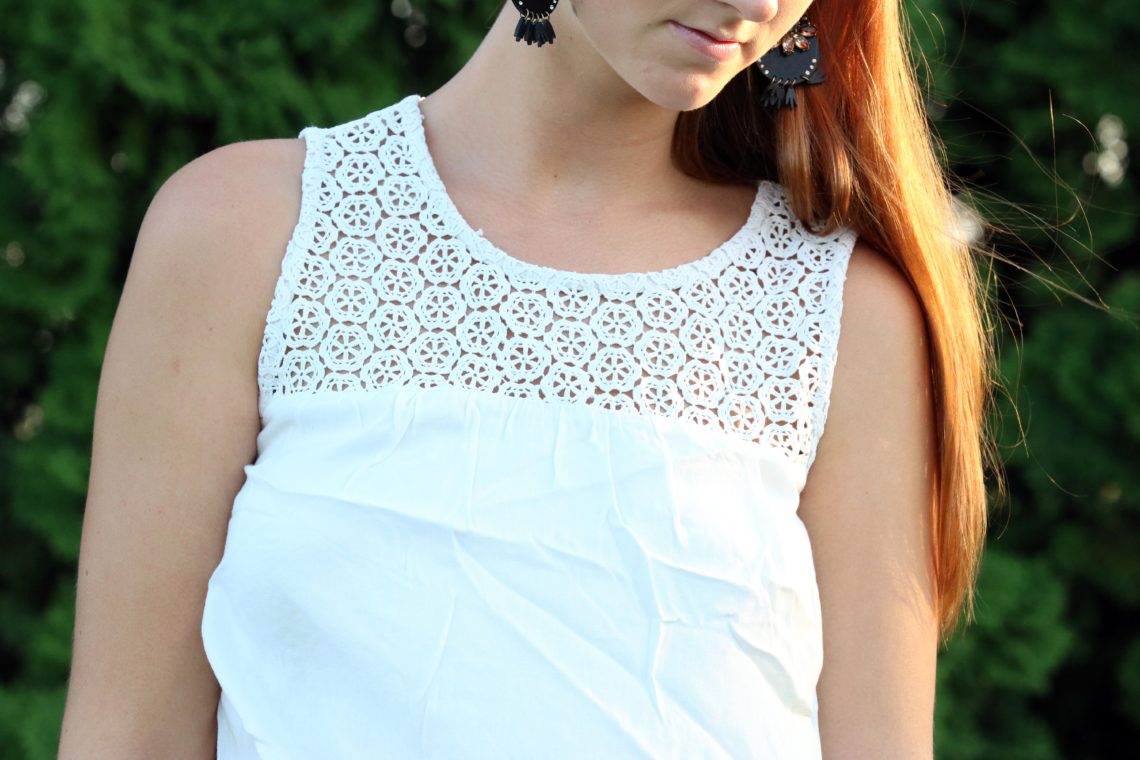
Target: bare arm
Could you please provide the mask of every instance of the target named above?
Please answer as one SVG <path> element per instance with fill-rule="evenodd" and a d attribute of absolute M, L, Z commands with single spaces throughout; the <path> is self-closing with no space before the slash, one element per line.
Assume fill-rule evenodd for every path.
<path fill-rule="evenodd" d="M 824 760 L 916 760 L 933 757 L 933 714 L 938 633 L 933 601 L 930 509 L 934 499 L 934 440 L 927 347 L 919 302 L 900 272 L 883 256 L 859 243 L 849 264 L 835 378 L 826 428 L 802 498 L 800 511 L 813 544 L 823 617 L 824 662 L 819 687 L 821 740 Z"/>
<path fill-rule="evenodd" d="M 300 140 L 274 140 L 235 144 L 214 150 L 179 169 L 156 194 L 143 221 L 104 357 L 95 416 L 91 472 L 81 540 L 72 664 L 59 749 L 59 758 L 214 758 L 219 687 L 203 651 L 200 628 L 207 582 L 222 555 L 232 502 L 244 479 L 243 466 L 254 459 L 259 424 L 255 367 L 265 318 L 286 241 L 299 206 Z"/>

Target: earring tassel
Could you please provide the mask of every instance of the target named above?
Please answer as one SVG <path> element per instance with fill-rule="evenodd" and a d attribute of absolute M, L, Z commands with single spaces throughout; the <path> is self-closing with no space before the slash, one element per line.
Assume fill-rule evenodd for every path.
<path fill-rule="evenodd" d="M 514 33 L 515 41 L 524 41 L 529 45 L 537 43 L 538 48 L 547 43 L 553 43 L 556 36 L 549 17 L 558 4 L 558 0 L 512 0 L 513 4 L 520 14 Z"/>
<path fill-rule="evenodd" d="M 556 36 L 548 16 L 541 19 L 520 16 L 515 28 L 514 37 L 516 41 L 524 41 L 529 45 L 536 43 L 538 47 L 548 43 L 553 43 Z"/>
<path fill-rule="evenodd" d="M 770 81 L 762 96 L 762 105 L 769 108 L 778 107 L 796 108 L 797 104 L 796 86 L 803 84 L 816 84 L 823 83 L 827 77 L 824 72 L 815 70 L 811 75 L 797 82 L 791 83 L 783 83 L 776 81 Z"/>
<path fill-rule="evenodd" d="M 766 88 L 762 98 L 762 103 L 764 107 L 772 108 L 786 102 L 790 99 L 793 108 L 795 104 L 794 88 L 787 88 L 775 82 L 771 82 Z"/>

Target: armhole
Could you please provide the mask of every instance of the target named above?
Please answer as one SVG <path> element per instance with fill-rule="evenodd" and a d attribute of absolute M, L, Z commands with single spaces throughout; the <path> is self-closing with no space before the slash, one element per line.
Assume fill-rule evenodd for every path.
<path fill-rule="evenodd" d="M 321 160 L 324 129 L 316 126 L 307 126 L 296 135 L 304 140 L 305 150 L 300 181 L 301 190 L 298 216 L 286 245 L 273 295 L 266 319 L 258 365 L 259 411 L 264 420 L 266 405 L 273 394 L 280 392 L 284 381 L 286 347 L 292 302 L 302 261 L 314 244 L 315 230 L 321 184 Z"/>
<path fill-rule="evenodd" d="M 826 425 L 837 358 L 844 300 L 844 288 L 850 261 L 858 235 L 852 228 L 845 228 L 825 244 L 830 244 L 831 259 L 828 269 L 826 294 L 820 317 L 820 336 L 817 380 L 809 395 L 811 402 L 809 427 L 806 437 L 806 450 L 804 456 L 804 480 L 800 489 L 806 484 L 807 475 L 815 459 Z"/>

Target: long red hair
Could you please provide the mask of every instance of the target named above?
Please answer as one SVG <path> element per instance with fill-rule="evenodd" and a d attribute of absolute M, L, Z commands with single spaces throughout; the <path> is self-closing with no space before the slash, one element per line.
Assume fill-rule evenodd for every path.
<path fill-rule="evenodd" d="M 899 0 L 816 0 L 809 12 L 820 42 L 820 66 L 829 74 L 826 83 L 797 88 L 798 107 L 773 113 L 758 105 L 764 78 L 752 68 L 739 74 L 707 107 L 679 114 L 674 137 L 674 157 L 681 170 L 699 178 L 734 182 L 774 179 L 787 189 L 795 214 L 829 232 L 844 224 L 853 227 L 862 239 L 891 258 L 909 280 L 923 308 L 932 356 L 932 387 L 938 446 L 938 488 L 932 521 L 935 592 L 943 641 L 953 632 L 964 610 L 967 624 L 974 620 L 974 593 L 989 517 L 984 475 L 988 467 L 1001 478 L 996 444 L 986 425 L 998 380 L 990 306 L 973 249 L 957 228 L 953 181 L 944 168 L 944 151 L 929 125 Z"/>

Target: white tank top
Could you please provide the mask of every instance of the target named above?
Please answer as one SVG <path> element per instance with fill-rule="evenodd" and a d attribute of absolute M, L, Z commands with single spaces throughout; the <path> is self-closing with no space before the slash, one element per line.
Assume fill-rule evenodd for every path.
<path fill-rule="evenodd" d="M 218 713 L 218 760 L 308 758 L 819 758 L 817 686 L 823 658 L 820 606 L 809 537 L 796 509 L 825 423 L 853 230 L 819 238 L 795 219 L 780 185 L 761 181 L 747 223 L 714 251 L 686 264 L 648 273 L 580 273 L 528 263 L 500 249 L 464 220 L 440 180 L 425 140 L 419 96 L 415 95 L 332 128 L 306 127 L 301 212 L 286 249 L 265 328 L 258 369 L 262 425 L 255 460 L 233 505 L 223 557 L 209 581 L 200 633 L 222 692 Z"/>

